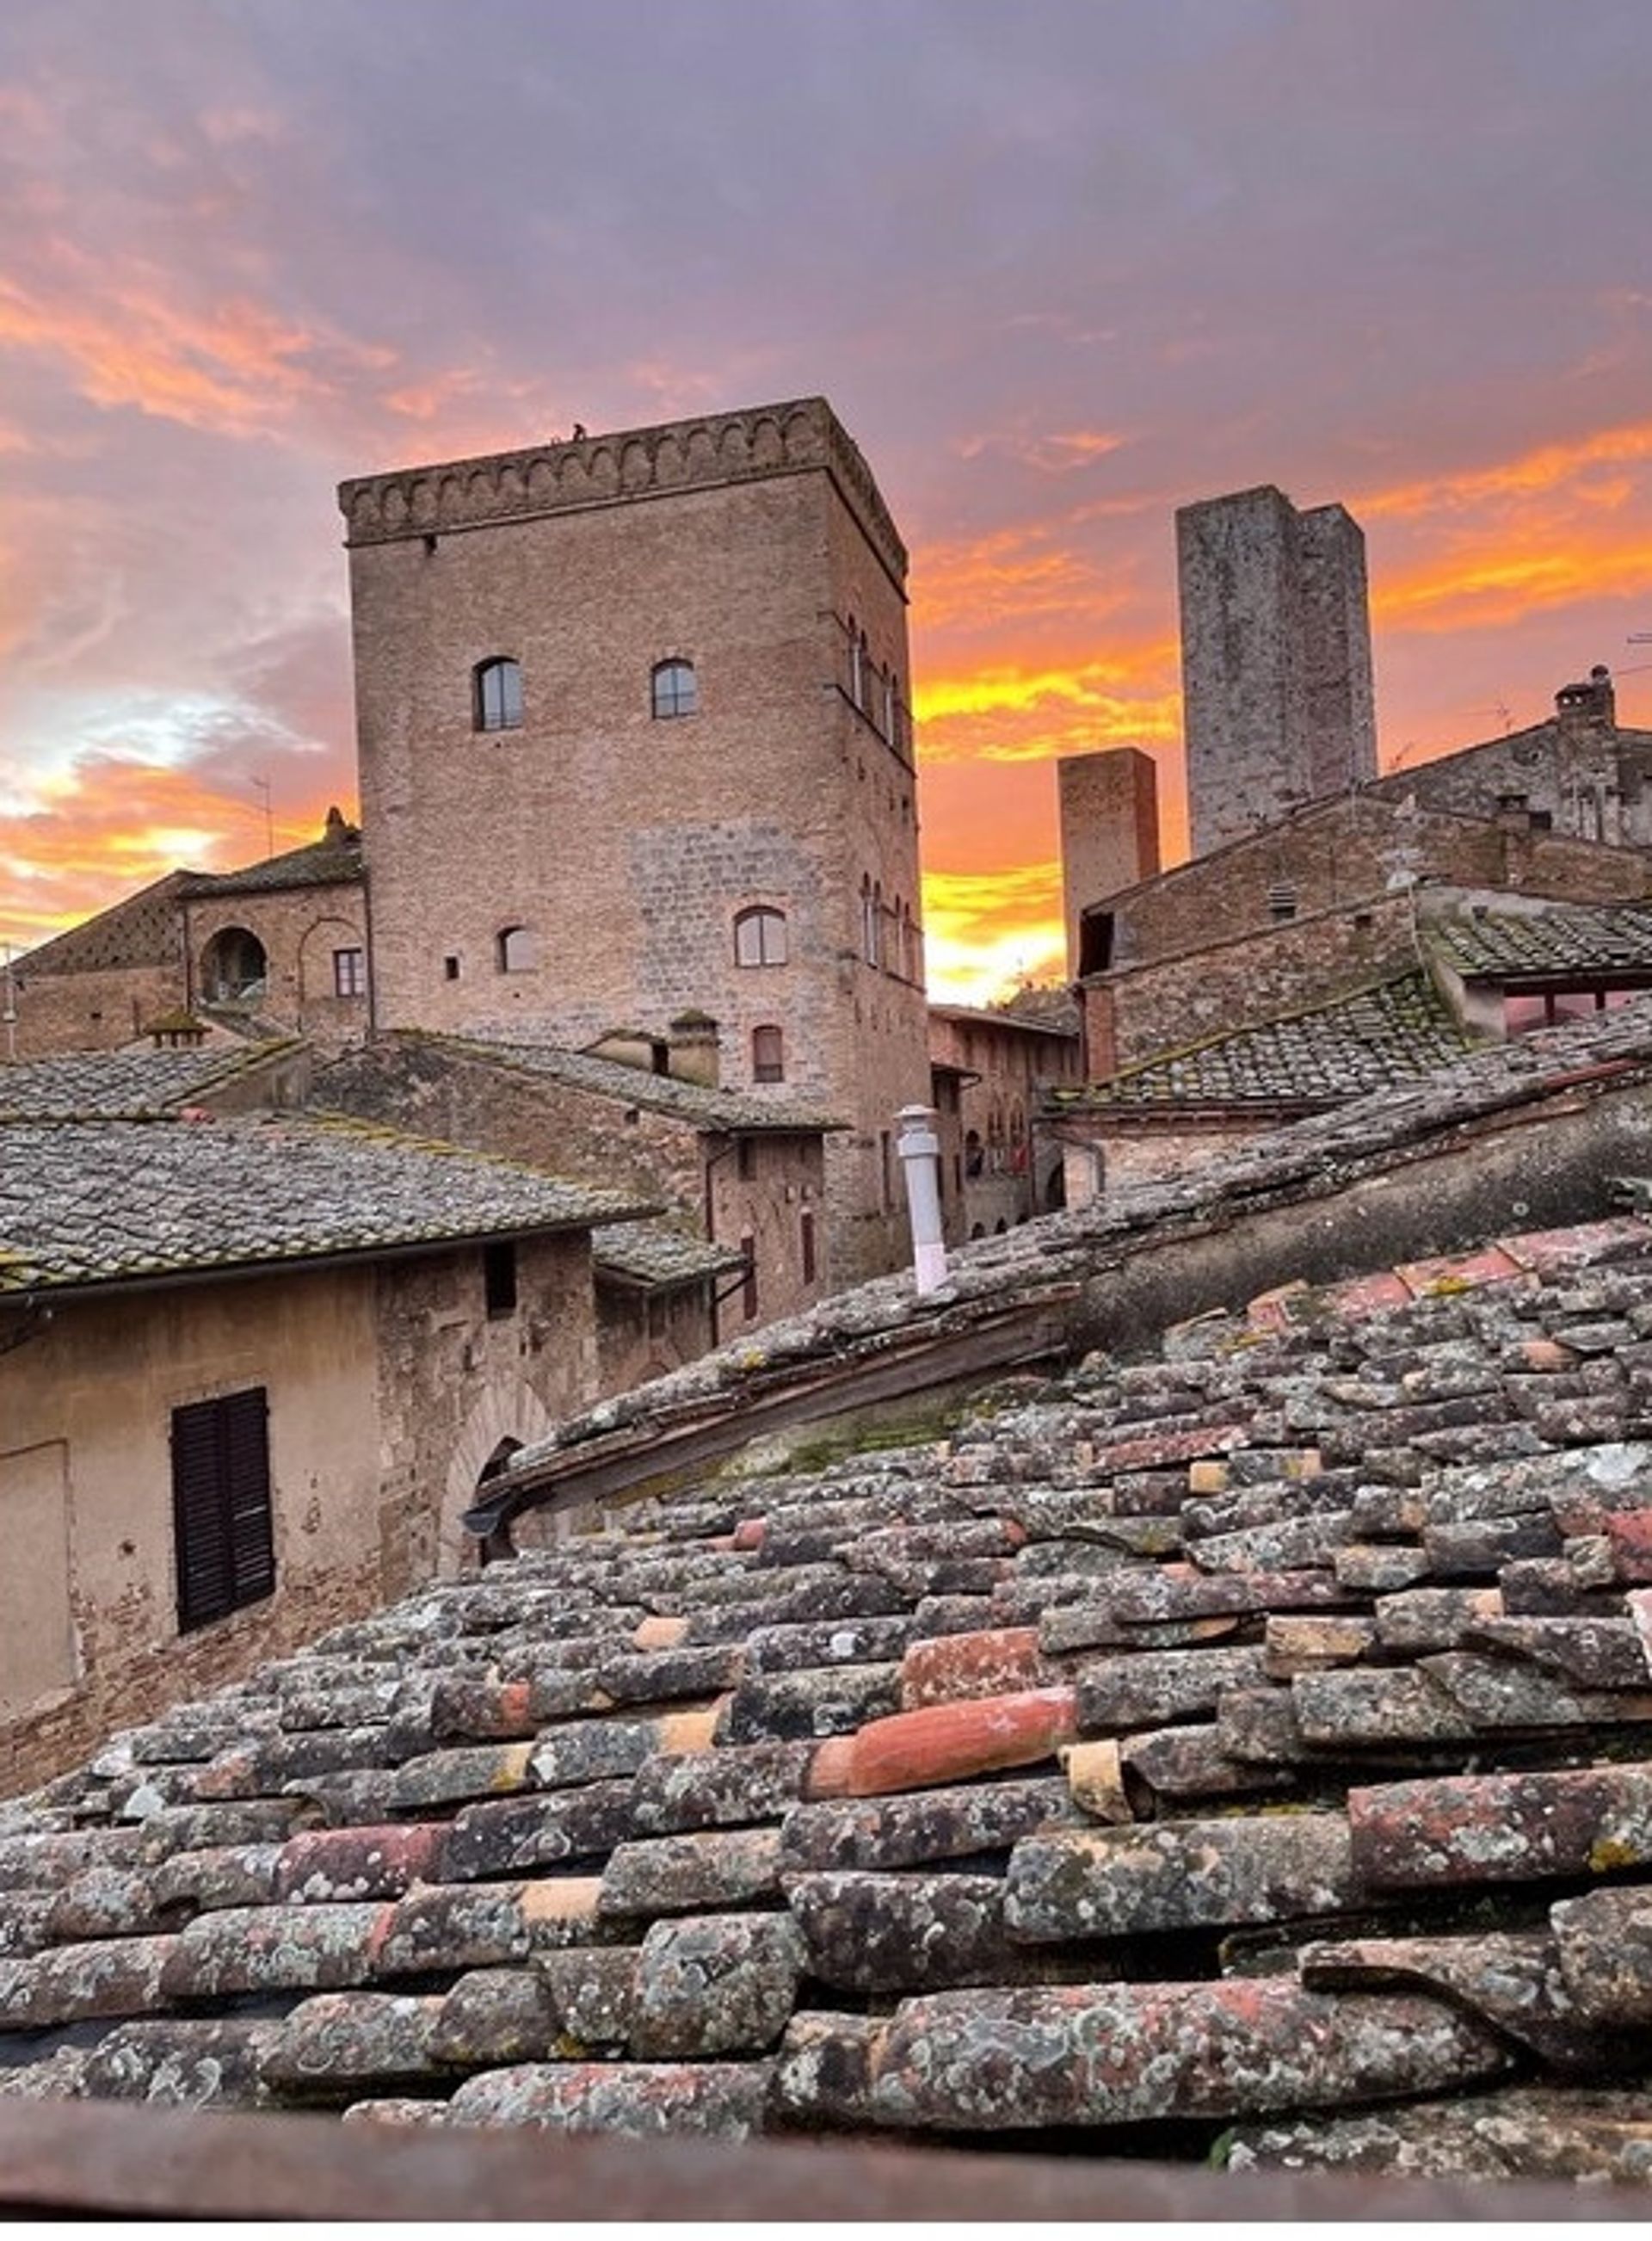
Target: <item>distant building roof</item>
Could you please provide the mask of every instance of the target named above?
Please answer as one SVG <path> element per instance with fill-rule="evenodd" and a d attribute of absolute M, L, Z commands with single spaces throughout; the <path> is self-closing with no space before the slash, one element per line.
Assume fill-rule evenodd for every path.
<path fill-rule="evenodd" d="M 133 1119 L 157 1116 L 198 1100 L 231 1079 L 269 1061 L 277 1046 L 254 1046 L 155 1049 L 146 1047 L 98 1053 L 77 1053 L 0 1067 L 0 1120 Z"/>
<path fill-rule="evenodd" d="M 346 823 L 336 810 L 330 813 L 327 826 L 320 840 L 224 873 L 191 872 L 182 874 L 182 893 L 190 898 L 284 890 L 359 880 L 363 870 L 360 829 Z"/>
<path fill-rule="evenodd" d="M 405 1030 L 399 1040 L 451 1050 L 457 1055 L 506 1066 L 628 1105 L 680 1118 L 699 1127 L 723 1132 L 822 1133 L 844 1128 L 847 1123 L 805 1106 L 706 1087 L 546 1043 L 527 1042 L 474 1034 L 460 1036 Z"/>
<path fill-rule="evenodd" d="M 965 1026 L 999 1029 L 1068 1041 L 1077 1040 L 1080 1032 L 1076 1016 L 1056 1018 L 993 1007 L 981 1007 L 933 1003 L 927 1007 L 931 1017 Z"/>
<path fill-rule="evenodd" d="M 1368 988 L 1129 1067 L 1106 1082 L 1051 1093 L 1058 1102 L 1137 1107 L 1254 1104 L 1315 1107 L 1336 1103 L 1424 1075 L 1476 1047 L 1424 973 L 1415 970 Z"/>
<path fill-rule="evenodd" d="M 1629 903 L 1589 906 L 1547 906 L 1540 911 L 1522 912 L 1490 908 L 1437 920 L 1428 927 L 1429 938 L 1463 977 L 1502 980 L 1581 973 L 1600 976 L 1621 970 L 1634 974 L 1652 973 L 1652 903 Z"/>
<path fill-rule="evenodd" d="M 665 1289 L 702 1282 L 745 1267 L 745 1255 L 735 1248 L 710 1244 L 659 1221 L 639 1221 L 619 1228 L 599 1228 L 592 1232 L 592 1250 L 599 1274 L 645 1287 Z"/>
<path fill-rule="evenodd" d="M 589 1189 L 492 1156 L 411 1139 L 362 1123 L 280 1116 L 220 1120 L 173 1119 L 14 1120 L 0 1127 L 0 1296 L 244 1268 L 479 1238 L 575 1228 L 625 1221 L 659 1209 L 619 1192 Z"/>
<path fill-rule="evenodd" d="M 15 960 L 14 969 L 18 982 L 25 987 L 32 977 L 64 973 L 165 966 L 178 963 L 177 904 L 185 882 L 194 874 L 177 870 Z"/>

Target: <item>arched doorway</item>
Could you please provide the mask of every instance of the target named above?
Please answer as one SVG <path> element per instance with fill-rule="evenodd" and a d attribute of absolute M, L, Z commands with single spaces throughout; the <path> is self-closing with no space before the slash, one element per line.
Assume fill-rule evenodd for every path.
<path fill-rule="evenodd" d="M 268 971 L 267 955 L 263 945 L 249 929 L 233 926 L 222 928 L 207 941 L 201 956 L 201 1000 L 209 1004 L 253 1002 L 263 995 Z"/>

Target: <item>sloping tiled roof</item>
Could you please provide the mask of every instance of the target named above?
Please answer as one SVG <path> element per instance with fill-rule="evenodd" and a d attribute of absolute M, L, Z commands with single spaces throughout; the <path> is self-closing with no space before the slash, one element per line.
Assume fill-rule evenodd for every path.
<path fill-rule="evenodd" d="M 674 1287 L 700 1281 L 744 1267 L 744 1256 L 738 1249 L 711 1244 L 661 1222 L 641 1221 L 616 1228 L 602 1228 L 592 1231 L 592 1252 L 599 1271 L 637 1283 L 657 1287 Z"/>
<path fill-rule="evenodd" d="M 1504 979 L 1582 973 L 1598 976 L 1617 971 L 1652 973 L 1652 904 L 1621 904 L 1590 907 L 1551 906 L 1532 914 L 1490 910 L 1441 922 L 1430 928 L 1430 937 L 1464 976 Z"/>
<path fill-rule="evenodd" d="M 1173 1333 L 1156 1358 L 1003 1387 L 946 1441 L 761 1479 L 724 1482 L 409 1600 L 117 1742 L 90 1768 L 0 1814 L 2 2091 L 343 2111 L 361 2120 L 719 2133 L 849 2131 L 961 2144 L 1167 2152 L 1241 2167 L 1318 2164 L 1642 2179 L 1652 2008 L 1652 1228 L 1628 1216 L 1283 1300 Z"/>
<path fill-rule="evenodd" d="M 21 1120 L 0 1126 L 0 1295 L 276 1263 L 478 1236 L 515 1234 L 614 1221 L 658 1210 L 617 1192 L 590 1189 L 487 1155 L 411 1140 L 360 1124 L 279 1116 L 231 1120 Z"/>
<path fill-rule="evenodd" d="M 25 987 L 31 976 L 171 965 L 180 962 L 177 900 L 191 873 L 177 870 L 16 960 L 16 976 Z"/>
<path fill-rule="evenodd" d="M 267 1047 L 158 1049 L 145 1047 L 100 1053 L 79 1053 L 0 1067 L 0 1120 L 157 1117 L 194 1100 L 272 1054 Z"/>
<path fill-rule="evenodd" d="M 478 1034 L 461 1037 L 405 1031 L 398 1040 L 451 1049 L 455 1054 L 507 1066 L 629 1105 L 682 1119 L 699 1127 L 719 1131 L 815 1133 L 842 1128 L 848 1124 L 806 1106 L 708 1087 L 552 1045 L 494 1039 Z"/>
<path fill-rule="evenodd" d="M 359 832 L 344 826 L 339 838 L 328 837 L 225 873 L 194 872 L 184 873 L 182 892 L 191 898 L 286 890 L 358 880 L 362 877 L 363 860 Z"/>
<path fill-rule="evenodd" d="M 1111 1080 L 1067 1095 L 1089 1102 L 1135 1106 L 1267 1104 L 1314 1106 L 1345 1100 L 1423 1075 L 1461 1056 L 1474 1046 L 1425 973 L 1415 971 L 1300 1013 L 1242 1029 L 1124 1070 Z"/>

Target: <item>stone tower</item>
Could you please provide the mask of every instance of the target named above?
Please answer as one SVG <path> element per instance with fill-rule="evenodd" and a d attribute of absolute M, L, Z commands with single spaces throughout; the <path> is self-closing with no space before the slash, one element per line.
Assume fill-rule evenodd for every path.
<path fill-rule="evenodd" d="M 579 1047 L 622 1030 L 663 1057 L 685 1013 L 715 1020 L 723 1087 L 824 1112 L 849 1125 L 828 1141 L 827 1273 L 843 1282 L 893 1265 L 906 1253 L 893 1116 L 929 1095 L 903 545 L 862 457 L 824 400 L 817 398 L 352 480 L 340 489 L 351 564 L 357 700 L 377 1025 L 512 1035 Z"/>
<path fill-rule="evenodd" d="M 1137 747 L 1123 747 L 1061 758 L 1056 762 L 1067 973 L 1070 979 L 1094 968 L 1083 952 L 1081 914 L 1096 902 L 1156 873 L 1160 869 L 1156 772 L 1153 759 Z"/>
<path fill-rule="evenodd" d="M 1364 540 L 1359 526 L 1340 504 L 1299 512 L 1276 487 L 1265 486 L 1185 506 L 1176 514 L 1191 850 L 1200 855 L 1276 819 L 1291 809 L 1375 777 L 1376 765 Z"/>

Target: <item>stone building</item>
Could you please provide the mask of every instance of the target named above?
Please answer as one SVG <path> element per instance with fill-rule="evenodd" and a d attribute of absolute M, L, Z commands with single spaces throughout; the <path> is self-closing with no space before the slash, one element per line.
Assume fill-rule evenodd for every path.
<path fill-rule="evenodd" d="M 954 1202 L 958 1215 L 947 1235 L 966 1240 L 1001 1233 L 1060 1202 L 1060 1154 L 1039 1141 L 1033 1126 L 1042 1090 L 1081 1079 L 1081 1051 L 1077 1020 L 1043 1019 L 1013 1010 L 933 1004 L 930 1008 L 931 1065 L 958 1077 L 957 1141 L 952 1174 L 943 1178 L 943 1215 Z"/>
<path fill-rule="evenodd" d="M 464 1543 L 459 1521 L 494 1463 L 599 1393 L 592 1274 L 593 1226 L 627 1223 L 650 1208 L 635 1193 L 586 1189 L 502 1161 L 412 1143 L 387 1131 L 295 1117 L 211 1118 L 197 1100 L 224 1080 L 189 1053 L 44 1061 L 7 1070 L 0 1127 L 0 1788 L 40 1779 L 109 1733 L 458 1566 Z"/>
<path fill-rule="evenodd" d="M 926 1094 L 916 782 L 908 706 L 904 546 L 862 458 L 819 398 L 356 479 L 339 491 L 350 553 L 359 746 L 378 1025 L 587 1045 L 619 1025 L 663 1042 L 674 1018 L 697 1008 L 721 1023 L 725 1085 L 778 1106 L 796 1100 L 850 1122 L 826 1150 L 826 1269 L 834 1283 L 893 1265 L 902 1251 L 892 1115 Z"/>
<path fill-rule="evenodd" d="M 368 945 L 359 833 L 334 808 L 318 840 L 224 874 L 179 869 L 26 954 L 9 973 L 17 1059 L 27 1060 L 69 1052 L 119 1048 L 164 1021 L 187 1016 L 241 1034 L 302 1036 L 326 1052 L 366 1033 L 370 1016 Z"/>
<path fill-rule="evenodd" d="M 1057 759 L 1059 825 L 1068 976 L 1073 978 L 1094 968 L 1083 947 L 1083 913 L 1106 898 L 1151 879 L 1160 869 L 1156 766 L 1140 749 L 1124 747 Z"/>
<path fill-rule="evenodd" d="M 1271 485 L 1189 505 L 1176 514 L 1188 802 L 1193 853 L 1200 855 L 1327 794 L 1346 793 L 1377 773 L 1364 540 L 1359 526 L 1340 504 L 1300 512 Z"/>
<path fill-rule="evenodd" d="M 812 1304 L 822 1293 L 826 1145 L 841 1124 L 793 1100 L 781 1105 L 714 1080 L 715 1030 L 707 1057 L 706 1023 L 692 1038 L 692 1063 L 713 1071 L 710 1081 L 552 1047 L 391 1031 L 318 1073 L 312 1092 L 317 1103 L 577 1176 L 663 1203 L 669 1220 L 599 1234 L 597 1266 L 601 1389 L 611 1393 L 692 1360 L 714 1345 Z"/>

